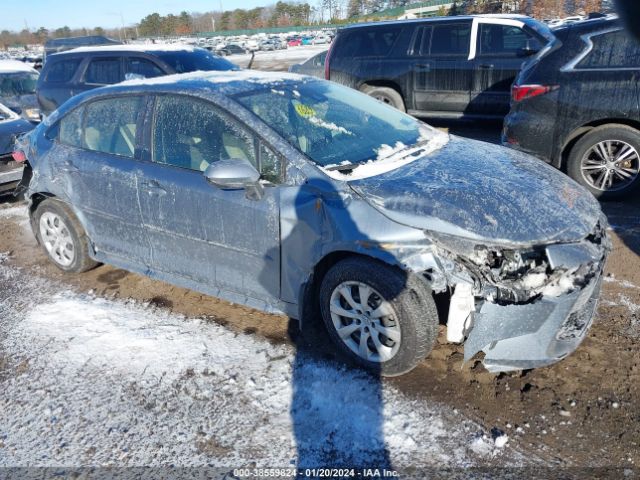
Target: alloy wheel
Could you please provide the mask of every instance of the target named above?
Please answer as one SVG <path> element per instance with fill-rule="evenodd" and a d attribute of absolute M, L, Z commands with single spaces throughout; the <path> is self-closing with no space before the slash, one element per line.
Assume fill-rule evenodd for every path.
<path fill-rule="evenodd" d="M 593 145 L 583 156 L 580 167 L 583 178 L 592 187 L 601 191 L 617 191 L 625 189 L 635 181 L 640 171 L 640 157 L 637 150 L 631 145 L 621 140 L 606 140 Z"/>
<path fill-rule="evenodd" d="M 339 337 L 349 349 L 361 358 L 368 361 L 378 363 L 388 361 L 396 355 L 400 347 L 401 341 L 401 329 L 394 310 L 390 302 L 384 299 L 380 293 L 365 283 L 354 281 L 340 283 L 333 291 L 330 300 L 330 312 L 333 325 Z"/>
<path fill-rule="evenodd" d="M 39 223 L 40 236 L 45 248 L 53 260 L 60 265 L 64 267 L 69 267 L 75 259 L 75 248 L 74 241 L 66 224 L 60 216 L 52 212 L 46 212 L 41 215 Z"/>

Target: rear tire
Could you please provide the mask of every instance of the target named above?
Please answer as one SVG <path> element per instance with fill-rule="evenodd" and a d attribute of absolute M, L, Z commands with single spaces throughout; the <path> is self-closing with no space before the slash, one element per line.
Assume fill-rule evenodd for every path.
<path fill-rule="evenodd" d="M 340 354 L 349 361 L 383 376 L 396 376 L 410 371 L 430 353 L 437 338 L 439 321 L 435 304 L 429 287 L 420 280 L 392 266 L 370 259 L 355 257 L 340 261 L 329 270 L 322 281 L 319 297 L 322 317 L 330 337 Z M 365 301 L 360 301 L 363 296 L 367 297 Z"/>
<path fill-rule="evenodd" d="M 403 112 L 407 112 L 404 101 L 401 95 L 395 90 L 393 88 L 372 86 L 367 85 L 362 88 L 362 92 L 370 96 Z"/>
<path fill-rule="evenodd" d="M 613 200 L 625 198 L 638 188 L 640 181 L 640 131 L 625 125 L 607 125 L 593 129 L 582 137 L 573 147 L 568 155 L 567 168 L 568 175 L 576 181 L 587 188 L 595 197 L 601 200 Z"/>
<path fill-rule="evenodd" d="M 92 269 L 99 264 L 89 256 L 89 240 L 83 228 L 70 208 L 62 202 L 52 199 L 46 199 L 39 204 L 33 215 L 35 233 L 40 244 L 49 258 L 57 267 L 66 272 L 79 273 Z"/>

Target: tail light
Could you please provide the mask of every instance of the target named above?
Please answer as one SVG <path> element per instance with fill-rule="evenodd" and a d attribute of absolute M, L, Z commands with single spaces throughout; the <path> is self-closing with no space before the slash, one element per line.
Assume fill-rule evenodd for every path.
<path fill-rule="evenodd" d="M 512 100 L 517 103 L 526 99 L 544 95 L 558 89 L 558 85 L 514 85 L 512 88 Z"/>
<path fill-rule="evenodd" d="M 12 152 L 12 156 L 13 160 L 19 163 L 22 163 L 26 161 L 26 156 L 24 152 L 20 150 L 17 150 Z"/>

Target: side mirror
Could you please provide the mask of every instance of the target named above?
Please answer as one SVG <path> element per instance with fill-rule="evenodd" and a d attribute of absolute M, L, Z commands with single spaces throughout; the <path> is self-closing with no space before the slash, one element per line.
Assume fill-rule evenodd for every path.
<path fill-rule="evenodd" d="M 244 159 L 229 159 L 215 162 L 209 165 L 203 173 L 208 182 L 223 190 L 231 190 L 246 189 L 247 193 L 247 198 L 254 200 L 259 200 L 263 195 L 264 190 L 260 182 L 260 174 L 250 162 Z"/>

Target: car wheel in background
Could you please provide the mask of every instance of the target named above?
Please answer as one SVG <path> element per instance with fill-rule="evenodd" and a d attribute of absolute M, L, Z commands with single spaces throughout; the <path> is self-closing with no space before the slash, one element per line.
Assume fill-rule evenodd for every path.
<path fill-rule="evenodd" d="M 407 111 L 402 97 L 394 88 L 371 86 L 367 85 L 362 88 L 362 92 L 403 112 Z"/>
<path fill-rule="evenodd" d="M 571 150 L 568 157 L 567 172 L 573 179 L 587 188 L 598 198 L 602 200 L 612 200 L 624 198 L 636 189 L 640 181 L 640 131 L 625 125 L 605 125 L 592 130 L 581 138 Z"/>
<path fill-rule="evenodd" d="M 57 267 L 66 272 L 78 273 L 83 272 L 95 267 L 98 263 L 89 257 L 89 240 L 79 222 L 69 207 L 63 203 L 52 199 L 47 199 L 40 203 L 36 209 L 34 215 L 35 232 L 39 241 L 50 259 Z"/>
<path fill-rule="evenodd" d="M 410 371 L 430 353 L 436 340 L 439 322 L 436 308 L 430 289 L 420 280 L 398 269 L 378 261 L 355 257 L 338 262 L 328 271 L 323 280 L 320 291 L 320 304 L 322 317 L 330 337 L 342 355 L 352 362 L 384 376 L 396 376 Z"/>

